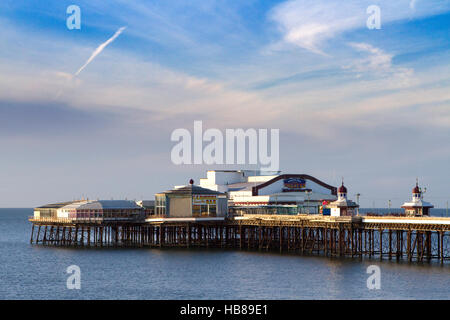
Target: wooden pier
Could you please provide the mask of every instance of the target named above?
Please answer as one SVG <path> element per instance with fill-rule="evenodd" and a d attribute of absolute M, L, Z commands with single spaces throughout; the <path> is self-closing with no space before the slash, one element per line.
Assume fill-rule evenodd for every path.
<path fill-rule="evenodd" d="M 176 247 L 228 248 L 246 250 L 272 250 L 282 252 L 291 252 L 306 255 L 315 255 L 385 259 L 392 259 L 414 261 L 427 261 L 436 260 L 442 263 L 450 260 L 450 218 L 359 217 L 329 217 L 318 215 L 283 216 L 279 215 L 246 215 L 219 219 L 202 219 L 190 218 L 180 219 L 150 216 L 144 221 L 137 222 L 123 221 L 52 219 L 36 219 L 31 217 L 32 229 L 30 243 L 59 246 L 112 247 L 153 247 L 157 248 Z"/>

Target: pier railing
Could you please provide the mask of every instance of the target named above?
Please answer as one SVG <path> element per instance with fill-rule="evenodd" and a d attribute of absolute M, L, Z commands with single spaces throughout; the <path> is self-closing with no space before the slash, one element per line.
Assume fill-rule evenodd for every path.
<path fill-rule="evenodd" d="M 30 222 L 45 223 L 72 223 L 73 221 L 73 219 L 67 218 L 62 218 L 44 217 L 39 217 L 29 216 L 29 220 Z"/>
<path fill-rule="evenodd" d="M 71 224 L 80 223 L 97 223 L 118 222 L 145 222 L 145 217 L 136 218 L 128 217 L 108 217 L 86 218 L 81 217 L 73 218 L 49 217 L 39 217 L 29 216 L 29 221 L 33 223 L 53 223 L 57 224 L 60 223 L 62 224 L 67 223 Z"/>

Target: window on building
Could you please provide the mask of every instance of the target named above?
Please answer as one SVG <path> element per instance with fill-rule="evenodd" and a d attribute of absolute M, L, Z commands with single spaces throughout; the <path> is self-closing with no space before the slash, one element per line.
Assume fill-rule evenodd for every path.
<path fill-rule="evenodd" d="M 216 205 L 209 205 L 208 207 L 209 216 L 211 216 L 215 217 L 217 215 L 216 210 Z"/>
<path fill-rule="evenodd" d="M 192 208 L 192 214 L 194 217 L 198 217 L 202 215 L 202 210 L 201 205 L 193 205 Z"/>
<path fill-rule="evenodd" d="M 158 215 L 165 215 L 166 213 L 166 197 L 165 195 L 155 196 L 155 214 Z"/>

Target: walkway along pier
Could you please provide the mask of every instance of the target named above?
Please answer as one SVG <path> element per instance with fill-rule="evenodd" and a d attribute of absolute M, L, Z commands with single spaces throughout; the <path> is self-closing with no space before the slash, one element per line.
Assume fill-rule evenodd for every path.
<path fill-rule="evenodd" d="M 228 248 L 254 250 L 272 250 L 302 254 L 333 256 L 383 258 L 414 261 L 426 261 L 437 260 L 443 263 L 450 260 L 450 218 L 426 217 L 336 217 L 317 215 L 247 215 L 231 217 L 208 217 L 170 218 L 152 215 L 141 221 L 109 221 L 103 218 L 95 219 L 31 218 L 32 228 L 30 243 L 59 246 L 97 247 L 149 247 L 158 248 L 175 247 Z"/>

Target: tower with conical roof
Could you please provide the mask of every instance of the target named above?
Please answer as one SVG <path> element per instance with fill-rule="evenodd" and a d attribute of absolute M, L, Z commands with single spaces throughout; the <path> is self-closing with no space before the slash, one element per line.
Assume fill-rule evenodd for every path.
<path fill-rule="evenodd" d="M 347 198 L 347 189 L 344 185 L 344 181 L 342 179 L 342 184 L 338 189 L 338 199 L 335 201 L 330 203 L 328 207 L 331 209 L 331 216 L 353 216 L 357 212 L 354 210 L 360 206 Z"/>
<path fill-rule="evenodd" d="M 429 216 L 430 209 L 434 207 L 431 203 L 423 201 L 423 192 L 418 183 L 418 179 L 416 179 L 416 186 L 412 190 L 412 200 L 409 202 L 405 202 L 402 206 L 407 216 Z"/>

